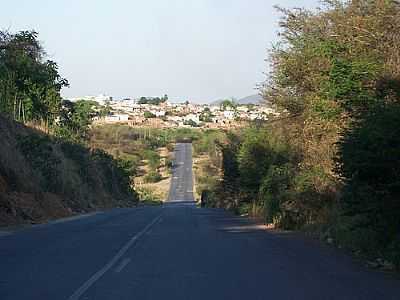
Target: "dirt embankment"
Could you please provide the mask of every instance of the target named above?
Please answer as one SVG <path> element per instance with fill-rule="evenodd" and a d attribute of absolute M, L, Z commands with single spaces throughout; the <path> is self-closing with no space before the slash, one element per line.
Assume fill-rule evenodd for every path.
<path fill-rule="evenodd" d="M 27 223 L 37 223 L 78 213 L 99 209 L 135 205 L 137 196 L 126 189 L 127 183 L 122 184 L 123 178 L 112 158 L 101 152 L 89 149 L 84 146 L 57 140 L 43 133 L 8 119 L 0 115 L 0 226 L 13 225 Z"/>

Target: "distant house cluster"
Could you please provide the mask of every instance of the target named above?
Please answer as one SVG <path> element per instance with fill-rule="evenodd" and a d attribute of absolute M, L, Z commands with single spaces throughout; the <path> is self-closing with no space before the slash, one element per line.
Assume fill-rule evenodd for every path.
<path fill-rule="evenodd" d="M 150 101 L 144 101 L 145 97 L 134 99 L 127 98 L 119 100 L 115 100 L 109 96 L 101 95 L 99 96 L 90 96 L 72 99 L 72 101 L 78 100 L 85 100 L 96 101 L 102 106 L 107 106 L 109 110 L 109 114 L 100 118 L 96 117 L 93 121 L 98 124 L 106 124 L 121 123 L 136 126 L 163 128 L 188 127 L 217 128 L 225 128 L 240 127 L 248 123 L 248 121 L 261 120 L 265 120 L 278 114 L 271 106 L 263 105 L 245 104 L 241 105 L 230 102 L 211 104 L 199 104 L 191 103 L 187 101 L 182 103 L 173 103 L 164 98 L 146 98 Z M 164 99 L 161 101 L 153 101 L 150 99 Z"/>

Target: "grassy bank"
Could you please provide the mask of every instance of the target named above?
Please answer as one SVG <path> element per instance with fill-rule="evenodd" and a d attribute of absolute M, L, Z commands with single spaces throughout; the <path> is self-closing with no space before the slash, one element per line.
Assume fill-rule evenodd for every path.
<path fill-rule="evenodd" d="M 123 207 L 135 205 L 138 199 L 137 195 L 132 186 L 130 180 L 131 173 L 122 160 L 117 160 L 102 150 L 89 148 L 81 144 L 54 137 L 37 130 L 28 127 L 4 117 L 0 116 L 0 136 L 2 140 L 0 147 L 0 225 L 6 225 L 43 222 L 49 219 L 67 216 L 71 214 L 114 207 Z"/>

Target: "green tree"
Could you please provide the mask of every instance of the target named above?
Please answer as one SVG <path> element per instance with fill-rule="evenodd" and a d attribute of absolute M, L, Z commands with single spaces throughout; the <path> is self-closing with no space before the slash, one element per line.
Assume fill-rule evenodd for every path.
<path fill-rule="evenodd" d="M 339 143 L 338 172 L 346 183 L 342 199 L 341 238 L 351 247 L 372 255 L 378 253 L 389 258 L 400 267 L 400 238 L 399 234 L 400 222 L 400 177 L 398 171 L 400 167 L 400 100 L 399 103 L 386 105 L 369 113 L 361 120 L 356 122 L 353 127 L 347 130 Z"/>
<path fill-rule="evenodd" d="M 145 111 L 144 113 L 144 117 L 147 118 L 155 118 L 156 116 L 152 113 L 149 111 Z"/>
<path fill-rule="evenodd" d="M 57 134 L 62 137 L 74 139 L 80 141 L 87 140 L 89 132 L 89 127 L 92 122 L 92 118 L 99 114 L 96 110 L 99 106 L 97 102 L 93 101 L 80 100 L 76 102 L 65 100 L 62 104 L 62 108 L 60 111 L 60 115 L 58 123 Z"/>
<path fill-rule="evenodd" d="M 199 119 L 200 121 L 205 122 L 212 122 L 212 117 L 214 117 L 209 108 L 207 107 L 206 106 L 201 114 L 200 113 Z"/>
<path fill-rule="evenodd" d="M 281 22 L 280 42 L 270 52 L 271 71 L 263 89 L 264 98 L 271 100 L 282 112 L 282 121 L 278 123 L 286 129 L 285 135 L 289 136 L 289 144 L 301 152 L 300 160 L 291 175 L 291 182 L 287 186 L 289 198 L 286 204 L 281 202 L 281 209 L 290 207 L 300 224 L 314 225 L 324 223 L 336 224 L 328 232 L 335 232 L 339 242 L 364 253 L 388 257 L 399 262 L 400 244 L 398 240 L 399 217 L 397 184 L 400 176 L 394 171 L 398 166 L 396 150 L 398 146 L 398 106 L 400 102 L 399 66 L 400 52 L 400 7 L 397 1 L 377 1 L 355 0 L 346 2 L 338 1 L 323 1 L 324 8 L 313 11 L 302 9 L 289 10 L 279 9 L 283 15 Z M 266 177 L 266 188 L 272 190 L 271 182 L 280 182 L 282 173 L 279 169 Z M 270 176 L 277 178 L 271 181 Z M 334 216 L 339 216 L 334 222 Z"/>
<path fill-rule="evenodd" d="M 250 191 L 258 192 L 259 187 L 264 176 L 272 162 L 271 151 L 264 133 L 260 133 L 257 129 L 249 129 L 244 134 L 244 138 L 241 143 L 238 153 L 238 166 L 240 175 L 241 187 Z"/>
<path fill-rule="evenodd" d="M 19 121 L 43 121 L 48 125 L 53 123 L 57 116 L 61 105 L 61 100 L 60 91 L 62 87 L 68 86 L 68 82 L 58 74 L 58 65 L 52 61 L 44 59 L 45 53 L 37 38 L 38 34 L 34 31 L 22 31 L 15 34 L 11 34 L 7 32 L 0 32 L 0 111 L 10 116 Z"/>
<path fill-rule="evenodd" d="M 228 100 L 230 99 L 226 99 L 221 102 L 220 107 L 221 110 L 225 110 L 229 107 L 234 109 L 237 106 L 234 100 L 235 99 Z"/>
<path fill-rule="evenodd" d="M 196 122 L 191 119 L 184 121 L 183 124 L 186 125 L 193 127 L 197 127 L 199 126 Z"/>
<path fill-rule="evenodd" d="M 141 97 L 138 102 L 138 104 L 143 104 L 160 105 L 162 103 L 166 102 L 168 99 L 168 95 L 165 94 L 164 96 L 160 98 L 161 97 L 151 97 L 147 98 L 145 97 Z"/>

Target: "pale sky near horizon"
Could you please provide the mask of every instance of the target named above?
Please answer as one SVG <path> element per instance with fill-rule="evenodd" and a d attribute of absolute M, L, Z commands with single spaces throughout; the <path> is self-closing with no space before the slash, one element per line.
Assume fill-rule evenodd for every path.
<path fill-rule="evenodd" d="M 272 6 L 316 8 L 319 4 L 318 0 L 276 0 L 270 1 L 258 0 L 114 0 L 15 0 L 3 2 L 0 14 L 0 29 L 12 32 L 33 29 L 37 31 L 50 59 L 56 61 L 59 65 L 61 75 L 68 79 L 71 86 L 61 91 L 64 97 L 74 97 L 104 93 L 116 97 L 160 96 L 166 93 L 174 100 L 189 100 L 199 102 L 209 102 L 217 99 L 229 97 L 241 98 L 256 93 L 255 86 L 265 79 L 267 50 L 277 39 L 279 15 Z"/>

